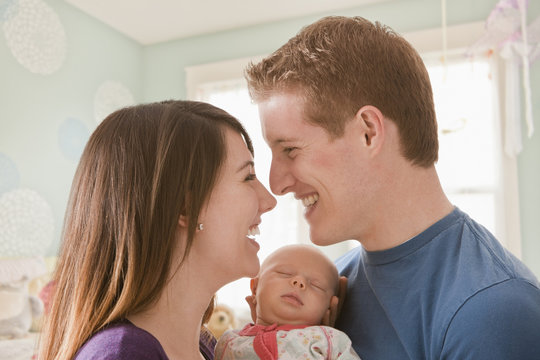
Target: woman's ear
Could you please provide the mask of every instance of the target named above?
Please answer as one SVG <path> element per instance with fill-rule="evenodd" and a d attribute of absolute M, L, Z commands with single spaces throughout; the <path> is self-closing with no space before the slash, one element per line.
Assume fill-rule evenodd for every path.
<path fill-rule="evenodd" d="M 187 217 L 183 215 L 180 215 L 178 222 L 179 226 L 184 227 L 182 228 L 187 228 Z"/>

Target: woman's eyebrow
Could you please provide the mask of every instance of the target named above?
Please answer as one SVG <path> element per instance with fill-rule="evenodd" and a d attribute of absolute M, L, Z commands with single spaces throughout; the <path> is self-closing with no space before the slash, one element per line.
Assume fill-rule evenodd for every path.
<path fill-rule="evenodd" d="M 245 162 L 238 168 L 237 172 L 239 172 L 246 168 L 247 167 L 252 166 L 250 167 L 254 167 L 254 162 L 255 161 L 249 160 Z"/>

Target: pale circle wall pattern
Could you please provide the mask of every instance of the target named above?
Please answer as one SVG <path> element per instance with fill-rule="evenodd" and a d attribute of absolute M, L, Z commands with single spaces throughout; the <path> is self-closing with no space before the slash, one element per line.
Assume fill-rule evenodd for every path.
<path fill-rule="evenodd" d="M 2 29 L 8 46 L 12 54 L 20 64 L 33 73 L 47 75 L 56 72 L 64 63 L 67 52 L 67 40 L 64 28 L 56 12 L 42 0 L 16 0 L 8 3 L 4 6 L 2 15 Z"/>
<path fill-rule="evenodd" d="M 4 154 L 0 152 L 0 195 L 5 192 L 11 191 L 19 186 L 20 178 L 19 172 L 17 167 L 15 163 L 11 158 Z"/>
<path fill-rule="evenodd" d="M 101 123 L 106 116 L 119 109 L 124 107 L 134 105 L 135 103 L 134 97 L 128 88 L 120 82 L 108 80 L 101 84 L 96 91 L 94 101 L 94 115 L 97 123 Z"/>
<path fill-rule="evenodd" d="M 12 16 L 15 12 L 16 14 L 16 9 L 11 9 L 8 13 L 8 11 L 12 6 L 16 6 L 17 4 L 17 0 L 0 0 L 0 23 L 4 22 L 6 20 L 8 15 Z"/>
<path fill-rule="evenodd" d="M 60 125 L 58 131 L 58 143 L 62 153 L 68 159 L 74 161 L 78 161 L 90 136 L 90 131 L 86 125 L 80 120 L 73 118 L 66 118 Z"/>
<path fill-rule="evenodd" d="M 52 210 L 49 204 L 35 191 L 28 189 L 17 189 L 0 195 L 0 253 L 3 256 L 32 256 L 45 255 L 52 242 L 54 234 L 54 220 Z"/>

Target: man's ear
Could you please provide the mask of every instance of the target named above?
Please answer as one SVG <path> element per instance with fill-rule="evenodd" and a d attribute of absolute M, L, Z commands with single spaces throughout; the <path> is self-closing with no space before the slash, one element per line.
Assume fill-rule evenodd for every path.
<path fill-rule="evenodd" d="M 256 278 L 252 278 L 250 281 L 250 286 L 253 298 L 253 303 L 256 304 L 256 292 L 258 284 L 259 279 L 257 276 Z"/>
<path fill-rule="evenodd" d="M 377 107 L 370 105 L 366 105 L 360 108 L 355 116 L 355 120 L 361 133 L 361 137 L 363 144 L 375 154 L 379 152 L 385 138 L 385 118 L 381 111 Z"/>

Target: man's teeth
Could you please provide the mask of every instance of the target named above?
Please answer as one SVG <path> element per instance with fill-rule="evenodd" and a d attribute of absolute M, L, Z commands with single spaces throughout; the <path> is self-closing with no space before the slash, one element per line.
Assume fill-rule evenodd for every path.
<path fill-rule="evenodd" d="M 308 207 L 312 205 L 319 200 L 319 195 L 317 194 L 312 194 L 314 195 L 310 195 L 302 199 L 302 202 L 304 207 Z"/>
<path fill-rule="evenodd" d="M 260 231 L 257 225 L 253 227 L 248 229 L 248 232 L 247 237 L 251 238 L 255 238 L 258 235 L 260 235 Z"/>

